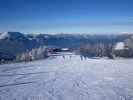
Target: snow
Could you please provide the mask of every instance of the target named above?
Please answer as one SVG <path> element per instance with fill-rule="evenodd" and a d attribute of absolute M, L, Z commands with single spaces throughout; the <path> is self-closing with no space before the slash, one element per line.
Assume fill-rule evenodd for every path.
<path fill-rule="evenodd" d="M 115 50 L 122 50 L 126 47 L 125 46 L 124 42 L 118 42 L 115 47 Z"/>
<path fill-rule="evenodd" d="M 6 39 L 4 38 L 9 37 L 9 35 L 6 31 L 5 33 L 0 33 L 0 39 Z"/>
<path fill-rule="evenodd" d="M 67 48 L 62 48 L 63 52 L 64 51 L 70 50 Z"/>
<path fill-rule="evenodd" d="M 124 59 L 110 60 L 106 58 L 96 59 L 81 59 L 81 57 L 82 56 L 70 54 L 72 55 L 58 56 L 53 56 L 45 60 L 41 60 L 27 63 L 22 63 L 10 64 L 0 65 L 0 100 L 133 100 L 133 77 L 132 79 L 133 73 L 133 59 Z"/>

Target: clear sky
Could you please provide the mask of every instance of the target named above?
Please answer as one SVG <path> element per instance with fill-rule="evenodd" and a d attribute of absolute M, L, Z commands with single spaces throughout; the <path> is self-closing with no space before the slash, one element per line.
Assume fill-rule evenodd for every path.
<path fill-rule="evenodd" d="M 90 32 L 98 33 L 102 33 L 106 32 L 110 33 L 119 32 L 133 32 L 133 0 L 0 0 L 0 30 L 1 32 L 8 31 L 15 31 L 26 32 L 33 33 L 31 32 L 52 33 L 61 33 L 59 32 L 68 33 L 92 33 Z"/>

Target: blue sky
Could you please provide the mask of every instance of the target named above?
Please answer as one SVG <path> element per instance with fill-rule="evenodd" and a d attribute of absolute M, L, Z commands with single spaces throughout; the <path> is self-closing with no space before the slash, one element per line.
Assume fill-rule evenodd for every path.
<path fill-rule="evenodd" d="M 109 32 L 107 33 L 128 32 L 133 32 L 133 0 L 0 0 L 0 30 L 1 32 L 8 31 L 18 31 L 30 33 L 34 32 L 49 33 L 61 33 L 59 32 L 68 33 L 102 33 Z"/>

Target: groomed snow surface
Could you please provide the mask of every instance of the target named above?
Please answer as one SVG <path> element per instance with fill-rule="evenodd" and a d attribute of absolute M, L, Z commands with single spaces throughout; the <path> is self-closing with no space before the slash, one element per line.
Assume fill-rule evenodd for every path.
<path fill-rule="evenodd" d="M 103 58 L 99 59 L 83 59 L 78 55 L 67 55 L 63 56 L 51 57 L 45 60 L 36 61 L 27 63 L 24 63 L 0 65 L 0 100 L 133 100 L 133 59 L 123 59 L 111 60 Z"/>

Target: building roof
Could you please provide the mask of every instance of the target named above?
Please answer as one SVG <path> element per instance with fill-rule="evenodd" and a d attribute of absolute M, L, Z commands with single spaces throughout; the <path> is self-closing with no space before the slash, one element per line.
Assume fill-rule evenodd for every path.
<path fill-rule="evenodd" d="M 118 42 L 115 47 L 115 50 L 121 50 L 125 49 L 125 45 L 124 42 Z"/>

